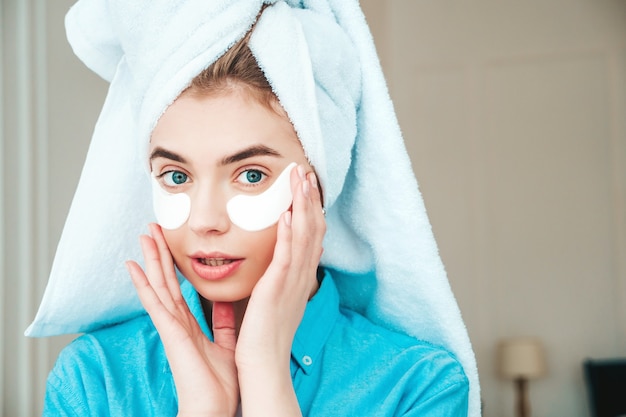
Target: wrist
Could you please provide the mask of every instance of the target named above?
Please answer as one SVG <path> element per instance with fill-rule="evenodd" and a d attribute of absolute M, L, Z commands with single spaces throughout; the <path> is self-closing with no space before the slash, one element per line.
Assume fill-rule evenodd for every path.
<path fill-rule="evenodd" d="M 177 417 L 234 417 L 235 413 L 231 414 L 224 412 L 218 412 L 208 411 L 204 412 L 198 411 L 180 411 L 177 413 Z"/>
<path fill-rule="evenodd" d="M 196 404 L 186 408 L 185 403 L 179 403 L 179 408 L 177 413 L 177 417 L 233 417 L 236 415 L 237 407 L 231 410 L 230 411 L 230 407 L 226 408 L 206 407 L 200 407 Z"/>
<path fill-rule="evenodd" d="M 275 417 L 290 416 L 302 416 L 291 378 L 289 366 L 285 369 L 272 368 L 263 370 L 259 369 L 252 371 L 240 371 L 239 376 L 242 410 L 245 417 L 266 416 L 271 415 Z"/>

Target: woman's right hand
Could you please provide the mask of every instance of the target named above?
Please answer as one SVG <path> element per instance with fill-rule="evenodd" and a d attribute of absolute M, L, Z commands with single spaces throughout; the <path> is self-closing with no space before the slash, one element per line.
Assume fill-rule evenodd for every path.
<path fill-rule="evenodd" d="M 239 401 L 239 389 L 235 359 L 236 336 L 234 311 L 231 303 L 215 303 L 213 307 L 213 329 L 215 342 L 211 342 L 202 331 L 197 321 L 189 309 L 181 293 L 171 255 L 159 226 L 151 223 L 150 228 L 151 236 L 141 236 L 140 240 L 146 267 L 146 273 L 135 261 L 128 261 L 127 266 L 141 301 L 152 320 L 162 340 L 174 379 L 178 396 L 179 416 L 235 416 Z"/>

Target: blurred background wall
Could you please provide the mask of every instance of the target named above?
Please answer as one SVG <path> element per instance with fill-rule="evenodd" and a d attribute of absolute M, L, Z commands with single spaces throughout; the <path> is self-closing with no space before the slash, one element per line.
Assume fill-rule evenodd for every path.
<path fill-rule="evenodd" d="M 548 373 L 529 384 L 534 417 L 587 417 L 588 409 L 581 364 L 585 358 L 626 357 L 626 11 L 624 0 L 549 0 L 521 2 L 502 0 L 361 0 L 372 29 L 407 144 L 446 267 L 474 345 L 481 377 L 484 417 L 513 417 L 513 383 L 498 376 L 495 347 L 504 337 L 537 336 L 545 347 Z M 0 0 L 0 198 L 0 275 L 0 408 L 4 416 L 39 416 L 46 376 L 58 352 L 73 336 L 36 340 L 25 339 L 21 334 L 33 318 L 44 290 L 49 269 L 107 86 L 75 58 L 65 40 L 62 19 L 72 0 Z"/>

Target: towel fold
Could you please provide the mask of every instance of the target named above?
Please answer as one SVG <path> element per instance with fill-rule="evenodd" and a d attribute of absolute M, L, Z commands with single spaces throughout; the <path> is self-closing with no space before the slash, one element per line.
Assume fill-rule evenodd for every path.
<path fill-rule="evenodd" d="M 315 168 L 323 188 L 328 222 L 321 264 L 337 271 L 342 302 L 382 325 L 446 347 L 458 356 L 470 381 L 470 417 L 480 416 L 478 375 L 470 341 L 443 267 L 410 163 L 367 24 L 356 0 L 212 0 L 187 0 L 80 0 L 69 12 L 66 19 L 68 38 L 76 54 L 94 71 L 112 83 L 97 125 L 76 194 L 61 238 L 41 307 L 26 335 L 41 336 L 88 331 L 133 317 L 143 311 L 123 264 L 126 259 L 142 259 L 136 238 L 154 218 L 151 208 L 149 177 L 145 170 L 150 133 L 165 110 L 198 74 L 250 30 L 263 3 L 273 4 L 264 10 L 252 33 L 249 46 L 295 128 L 307 156 Z"/>

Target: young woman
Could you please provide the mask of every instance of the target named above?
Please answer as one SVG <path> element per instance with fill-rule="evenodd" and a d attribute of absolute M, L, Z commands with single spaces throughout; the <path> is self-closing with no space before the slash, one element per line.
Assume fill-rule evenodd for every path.
<path fill-rule="evenodd" d="M 368 318 L 343 304 L 342 271 L 320 261 L 325 250 L 344 250 L 325 235 L 327 226 L 323 201 L 338 198 L 325 188 L 334 182 L 317 177 L 317 164 L 324 162 L 307 152 L 302 142 L 303 130 L 277 95 L 249 45 L 256 27 L 194 78 L 158 118 L 151 132 L 144 157 L 149 167 L 157 222 L 149 225 L 150 235 L 140 237 L 145 266 L 129 260 L 126 265 L 147 314 L 83 334 L 62 352 L 48 380 L 44 415 L 235 416 L 238 412 L 245 416 L 468 416 L 469 382 L 463 366 L 450 350 L 374 323 Z M 328 233 L 335 233 L 335 220 L 330 220 Z M 276 204 L 287 193 L 286 205 Z"/>

